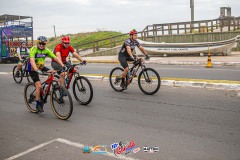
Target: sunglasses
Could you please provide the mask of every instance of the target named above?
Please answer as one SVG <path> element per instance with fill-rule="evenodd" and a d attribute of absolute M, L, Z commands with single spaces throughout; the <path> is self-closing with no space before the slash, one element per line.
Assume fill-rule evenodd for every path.
<path fill-rule="evenodd" d="M 69 45 L 71 43 L 65 43 L 63 44 Z"/>
<path fill-rule="evenodd" d="M 39 43 L 39 45 L 44 46 L 47 44 L 45 43 Z"/>

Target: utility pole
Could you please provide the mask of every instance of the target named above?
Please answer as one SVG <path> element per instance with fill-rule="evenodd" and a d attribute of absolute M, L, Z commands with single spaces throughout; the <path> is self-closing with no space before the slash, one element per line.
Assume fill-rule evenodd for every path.
<path fill-rule="evenodd" d="M 191 16 L 191 27 L 190 31 L 192 34 L 192 30 L 194 29 L 191 29 L 195 26 L 192 24 L 194 20 L 194 0 L 190 0 Z"/>
<path fill-rule="evenodd" d="M 54 29 L 54 34 L 56 39 L 56 36 L 55 25 L 53 25 Z"/>

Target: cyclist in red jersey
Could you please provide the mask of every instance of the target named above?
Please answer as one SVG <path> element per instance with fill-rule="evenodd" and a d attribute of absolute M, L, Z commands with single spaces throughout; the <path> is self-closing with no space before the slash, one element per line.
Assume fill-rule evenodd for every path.
<path fill-rule="evenodd" d="M 69 64 L 71 63 L 67 62 L 66 58 L 67 58 L 70 52 L 74 55 L 73 56 L 83 63 L 86 64 L 86 60 L 83 60 L 74 49 L 70 44 L 70 38 L 67 36 L 63 36 L 62 39 L 62 43 L 58 44 L 55 48 L 54 52 L 59 59 L 61 59 L 62 63 L 66 65 L 71 65 Z M 59 82 L 61 86 L 65 86 L 64 84 L 65 76 L 66 72 L 65 74 L 64 72 L 60 74 L 60 77 Z M 52 61 L 51 65 L 54 70 L 59 70 L 60 68 L 59 64 L 57 63 L 55 62 L 57 61 L 52 60 Z"/>

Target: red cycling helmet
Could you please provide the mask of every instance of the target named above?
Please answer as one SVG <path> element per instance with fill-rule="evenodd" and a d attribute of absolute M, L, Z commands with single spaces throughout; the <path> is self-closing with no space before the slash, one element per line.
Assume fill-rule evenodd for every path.
<path fill-rule="evenodd" d="M 62 38 L 62 42 L 65 43 L 70 43 L 70 38 L 67 36 L 63 36 Z"/>
<path fill-rule="evenodd" d="M 129 32 L 130 35 L 138 34 L 138 32 L 134 29 Z"/>

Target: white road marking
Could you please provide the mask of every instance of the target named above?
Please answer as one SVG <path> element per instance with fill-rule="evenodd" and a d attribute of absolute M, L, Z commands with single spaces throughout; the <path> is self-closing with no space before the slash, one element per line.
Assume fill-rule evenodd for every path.
<path fill-rule="evenodd" d="M 0 74 L 5 75 L 9 75 L 13 73 L 5 72 L 0 72 Z"/>
<path fill-rule="evenodd" d="M 34 147 L 27 150 L 18 154 L 13 156 L 6 159 L 4 160 L 12 160 L 20 157 L 31 152 L 43 147 L 57 140 L 56 139 L 46 142 Z"/>
<path fill-rule="evenodd" d="M 65 139 L 59 138 L 52 140 L 41 144 L 27 150 L 16 155 L 10 157 L 4 160 L 12 160 L 20 157 L 31 152 L 41 148 L 49 144 L 54 142 L 58 142 L 69 145 L 74 147 L 81 148 L 81 149 L 85 146 L 82 144 L 70 141 Z M 123 156 L 125 155 L 120 155 L 116 156 L 115 154 L 108 152 L 105 154 L 101 154 L 103 155 L 117 159 L 132 160 L 139 160 L 134 158 Z M 94 148 L 90 146 L 89 146 L 92 150 Z"/>

